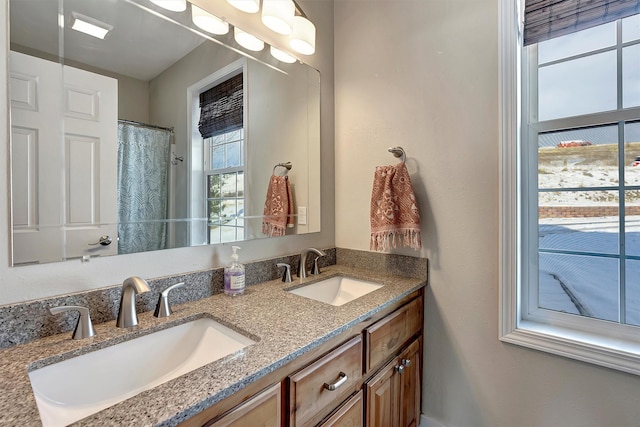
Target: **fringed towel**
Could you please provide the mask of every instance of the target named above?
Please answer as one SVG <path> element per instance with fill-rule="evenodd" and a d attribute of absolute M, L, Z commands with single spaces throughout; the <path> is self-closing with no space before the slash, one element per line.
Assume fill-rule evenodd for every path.
<path fill-rule="evenodd" d="M 293 227 L 293 216 L 294 212 L 293 205 L 293 200 L 289 181 L 287 176 L 280 176 L 272 175 L 268 187 L 264 209 L 264 213 L 262 225 L 262 232 L 270 237 L 284 236 L 286 227 Z"/>
<path fill-rule="evenodd" d="M 382 251 L 399 246 L 407 246 L 417 250 L 422 247 L 420 229 L 420 216 L 414 192 L 408 172 L 404 163 L 400 163 L 394 166 L 377 166 L 374 175 L 370 214 L 371 230 L 370 250 Z"/>

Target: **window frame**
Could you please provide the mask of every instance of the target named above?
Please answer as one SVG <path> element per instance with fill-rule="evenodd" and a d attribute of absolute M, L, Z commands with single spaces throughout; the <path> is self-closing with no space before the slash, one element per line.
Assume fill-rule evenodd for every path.
<path fill-rule="evenodd" d="M 531 221 L 526 210 L 522 208 L 522 203 L 530 197 L 528 177 L 522 173 L 522 157 L 521 141 L 522 117 L 528 117 L 522 106 L 522 74 L 523 69 L 521 6 L 517 0 L 499 0 L 499 151 L 500 159 L 499 218 L 500 224 L 499 247 L 500 254 L 499 281 L 499 337 L 501 341 L 635 374 L 640 374 L 640 331 L 638 327 L 559 313 L 524 313 L 528 296 L 521 286 L 521 276 L 526 269 L 523 264 L 527 260 L 532 260 L 531 246 L 520 245 L 521 241 L 533 232 L 537 239 L 537 222 Z M 531 230 L 531 223 L 535 223 L 535 231 Z M 537 260 L 537 247 L 533 259 Z M 529 223 L 529 231 L 523 228 Z M 582 122 L 583 126 L 594 123 Z M 638 119 L 636 115 L 628 119 Z M 616 122 L 623 119 L 618 116 Z"/>
<path fill-rule="evenodd" d="M 193 84 L 187 88 L 187 111 L 190 118 L 187 122 L 187 133 L 190 137 L 190 144 L 187 167 L 191 172 L 187 175 L 188 201 L 188 209 L 187 216 L 190 220 L 188 226 L 188 246 L 203 245 L 208 245 L 209 235 L 207 208 L 204 139 L 200 134 L 198 127 L 200 117 L 199 94 L 236 75 L 243 73 L 244 84 L 243 109 L 244 113 L 243 124 L 244 133 L 243 154 L 246 170 L 247 164 L 247 143 L 249 136 L 247 121 L 247 74 L 248 70 L 246 58 L 241 58 L 223 67 Z M 245 223 L 244 232 L 245 237 L 249 231 Z M 248 199 L 245 186 L 245 200 Z"/>

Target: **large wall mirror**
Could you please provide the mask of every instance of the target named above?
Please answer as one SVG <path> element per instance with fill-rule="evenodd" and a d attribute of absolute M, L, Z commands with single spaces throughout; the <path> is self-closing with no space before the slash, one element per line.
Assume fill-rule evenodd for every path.
<path fill-rule="evenodd" d="M 287 64 L 255 54 L 248 56 L 227 35 L 221 40 L 192 24 L 192 5 L 182 12 L 169 12 L 146 0 L 10 0 L 10 41 L 11 181 L 13 266 L 244 240 L 320 231 L 320 80 L 318 71 L 302 63 Z M 89 23 L 103 29 L 104 39 L 84 33 L 73 27 Z"/>

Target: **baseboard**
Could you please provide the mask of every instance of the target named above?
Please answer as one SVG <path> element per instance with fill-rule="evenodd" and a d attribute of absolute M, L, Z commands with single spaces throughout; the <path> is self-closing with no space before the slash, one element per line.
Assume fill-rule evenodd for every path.
<path fill-rule="evenodd" d="M 445 426 L 433 418 L 428 417 L 423 414 L 422 413 L 419 427 L 445 427 Z"/>

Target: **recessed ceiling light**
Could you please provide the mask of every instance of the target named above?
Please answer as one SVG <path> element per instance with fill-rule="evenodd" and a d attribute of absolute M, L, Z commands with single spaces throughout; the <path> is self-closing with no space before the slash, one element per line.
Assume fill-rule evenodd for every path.
<path fill-rule="evenodd" d="M 88 17 L 72 11 L 72 17 L 71 28 L 75 30 L 92 36 L 103 40 L 106 36 L 113 28 L 111 25 L 104 23 L 93 18 Z"/>

